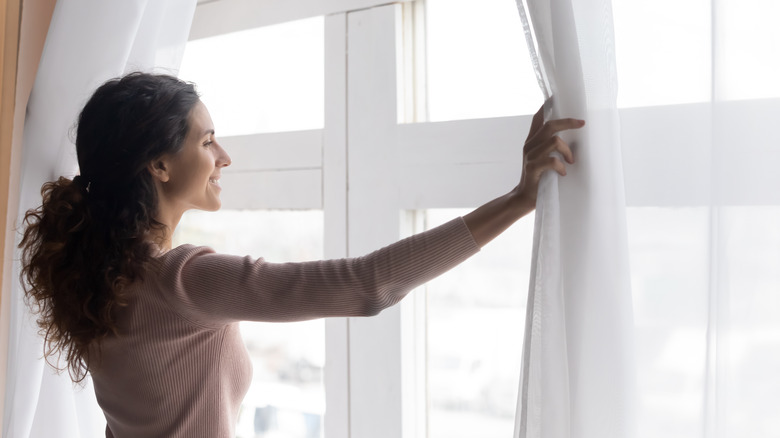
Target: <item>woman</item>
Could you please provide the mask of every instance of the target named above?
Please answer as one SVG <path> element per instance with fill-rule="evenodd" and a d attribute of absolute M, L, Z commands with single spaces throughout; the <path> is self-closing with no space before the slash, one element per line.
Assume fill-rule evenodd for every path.
<path fill-rule="evenodd" d="M 47 361 L 64 356 L 73 380 L 80 381 L 90 372 L 99 404 L 107 416 L 107 437 L 232 437 L 239 406 L 251 380 L 251 366 L 236 323 L 241 320 L 292 321 L 333 316 L 372 316 L 399 301 L 408 291 L 463 261 L 525 214 L 533 210 L 540 176 L 549 169 L 565 176 L 565 165 L 549 154 L 556 150 L 570 163 L 574 162 L 569 147 L 555 135 L 558 131 L 582 127 L 585 122 L 568 118 L 542 124 L 542 114 L 536 114 L 524 150 L 524 169 L 519 185 L 506 195 L 484 205 L 467 215 L 359 258 L 314 262 L 275 264 L 259 259 L 218 254 L 209 248 L 184 245 L 171 249 L 171 236 L 184 212 L 189 209 L 217 210 L 220 206 L 220 171 L 231 163 L 228 154 L 217 142 L 211 118 L 192 85 L 169 76 L 135 73 L 104 83 L 89 100 L 79 118 L 76 142 L 80 174 L 72 180 L 61 178 L 42 187 L 43 205 L 26 213 L 23 241 L 23 281 L 28 302 L 39 315 L 38 322 L 45 337 Z"/>

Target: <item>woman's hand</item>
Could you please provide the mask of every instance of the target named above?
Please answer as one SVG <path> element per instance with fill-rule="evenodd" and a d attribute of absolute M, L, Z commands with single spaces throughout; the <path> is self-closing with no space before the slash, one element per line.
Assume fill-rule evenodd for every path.
<path fill-rule="evenodd" d="M 570 146 L 560 138 L 557 133 L 565 130 L 582 128 L 586 121 L 570 118 L 560 119 L 543 122 L 543 106 L 534 116 L 523 150 L 523 170 L 520 182 L 516 188 L 512 191 L 512 195 L 525 204 L 535 207 L 539 183 L 544 172 L 552 169 L 562 176 L 566 175 L 566 166 L 558 157 L 550 154 L 557 151 L 567 163 L 574 164 L 574 159 Z"/>
<path fill-rule="evenodd" d="M 504 231 L 521 217 L 534 210 L 536 203 L 538 189 L 542 174 L 546 171 L 553 170 L 562 175 L 566 175 L 565 164 L 551 153 L 558 151 L 567 163 L 572 164 L 574 161 L 571 148 L 556 134 L 564 130 L 581 128 L 586 122 L 572 118 L 553 120 L 544 123 L 542 107 L 534 116 L 523 150 L 523 170 L 520 182 L 510 193 L 487 203 L 463 217 L 477 244 L 481 247 Z"/>

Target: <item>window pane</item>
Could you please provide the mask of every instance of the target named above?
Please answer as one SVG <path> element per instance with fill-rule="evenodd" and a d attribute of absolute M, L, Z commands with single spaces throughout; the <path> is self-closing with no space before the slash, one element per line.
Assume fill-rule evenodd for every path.
<path fill-rule="evenodd" d="M 701 435 L 703 417 L 704 383 L 706 364 L 706 333 L 708 313 L 709 257 L 709 208 L 665 208 L 643 207 L 627 209 L 628 233 L 634 306 L 639 402 L 637 417 L 639 438 L 653 438 L 657 437 L 682 438 Z"/>
<path fill-rule="evenodd" d="M 179 77 L 197 84 L 203 101 L 209 109 L 219 136 L 225 136 L 322 128 L 324 116 L 324 21 L 323 16 L 190 41 L 186 46 Z"/>
<path fill-rule="evenodd" d="M 714 242 L 710 242 L 710 208 L 628 208 L 629 236 L 637 340 L 639 396 L 638 438 L 699 436 L 708 420 L 704 416 L 705 396 L 715 397 L 709 415 L 716 422 L 712 425 L 722 437 L 775 437 L 780 431 L 780 422 L 776 414 L 780 399 L 780 383 L 776 377 L 780 361 L 780 296 L 777 292 L 780 281 L 780 231 L 776 225 L 780 220 L 780 207 L 723 207 L 718 215 L 718 233 Z M 716 313 L 708 316 L 710 306 L 709 287 L 711 279 L 716 282 Z M 715 381 L 705 390 L 707 353 L 715 361 L 711 365 Z M 711 353 L 707 351 L 707 328 L 709 322 L 715 340 Z M 711 267 L 718 270 L 710 277 Z M 710 265 L 710 256 L 717 260 Z"/>
<path fill-rule="evenodd" d="M 543 101 L 543 96 L 532 67 L 515 0 L 426 0 L 428 108 L 430 121 L 438 121 L 534 114 Z"/>
<path fill-rule="evenodd" d="M 241 331 L 253 364 L 254 371 L 252 384 L 242 406 L 237 427 L 237 436 L 243 438 L 281 437 L 286 438 L 316 438 L 322 436 L 322 417 L 325 407 L 323 376 L 325 357 L 324 319 L 297 323 L 271 323 L 241 322 Z M 239 255 L 251 255 L 275 262 L 317 260 L 323 257 L 323 211 L 236 211 L 224 210 L 215 213 L 209 212 L 191 211 L 185 214 L 174 236 L 174 246 L 186 243 L 209 246 L 220 252 Z"/>
<path fill-rule="evenodd" d="M 427 284 L 428 310 L 427 322 L 428 342 L 428 418 L 429 438 L 452 438 L 480 436 L 491 437 L 511 436 L 513 432 L 523 344 L 525 313 L 533 235 L 533 216 L 523 219 L 458 268 Z M 459 210 L 427 210 L 427 227 L 431 228 L 467 212 Z"/>
<path fill-rule="evenodd" d="M 617 102 L 619 107 L 631 107 L 688 103 L 709 101 L 711 94 L 711 25 L 710 0 L 612 0 L 613 9 L 616 53 L 619 89 Z"/>
<path fill-rule="evenodd" d="M 719 99 L 729 100 L 780 97 L 780 55 L 780 28 L 777 24 L 777 20 L 780 15 L 780 3 L 776 0 L 752 0 L 726 1 L 720 0 L 715 2 L 717 9 L 716 65 L 718 78 L 716 93 Z"/>
<path fill-rule="evenodd" d="M 721 383 L 718 393 L 718 429 L 724 432 L 723 437 L 740 437 L 745 436 L 766 438 L 780 436 L 780 418 L 777 413 L 780 402 L 780 379 L 776 376 L 780 365 L 780 262 L 780 206 L 748 207 L 728 207 L 723 209 L 722 224 L 724 267 L 720 301 L 723 312 L 719 312 L 718 353 L 719 376 Z"/>

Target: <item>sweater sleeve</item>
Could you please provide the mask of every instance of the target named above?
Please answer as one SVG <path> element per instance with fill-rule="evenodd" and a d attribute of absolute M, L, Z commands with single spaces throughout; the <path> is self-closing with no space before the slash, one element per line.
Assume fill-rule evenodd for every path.
<path fill-rule="evenodd" d="M 407 238 L 361 257 L 297 263 L 272 263 L 250 257 L 217 254 L 210 248 L 184 245 L 173 250 L 164 257 L 160 272 L 160 287 L 167 296 L 167 301 L 183 317 L 192 323 L 212 327 L 242 320 L 281 322 L 297 321 L 325 317 L 348 316 L 372 316 L 401 300 L 409 291 L 454 267 L 477 252 L 479 248 L 461 217 L 435 228 Z"/>

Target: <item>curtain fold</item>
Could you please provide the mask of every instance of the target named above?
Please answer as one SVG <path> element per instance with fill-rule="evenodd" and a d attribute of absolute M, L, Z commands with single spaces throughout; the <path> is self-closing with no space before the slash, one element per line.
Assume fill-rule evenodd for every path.
<path fill-rule="evenodd" d="M 521 379 L 514 436 L 526 438 L 590 438 L 631 437 L 634 432 L 634 403 L 633 328 L 619 122 L 616 106 L 617 87 L 611 5 L 610 0 L 517 0 L 540 84 L 547 98 L 545 119 L 572 117 L 585 119 L 587 123 L 583 129 L 559 134 L 572 146 L 576 162 L 562 179 L 552 172 L 546 172 L 540 185 L 535 225 L 534 250 L 529 291 Z"/>
<path fill-rule="evenodd" d="M 58 2 L 55 8 L 35 82 L 30 98 L 25 121 L 20 192 L 20 213 L 40 205 L 40 185 L 61 175 L 74 176 L 77 170 L 73 134 L 79 111 L 94 90 L 107 80 L 133 70 L 154 71 L 176 75 L 195 10 L 196 0 L 98 2 L 71 0 Z M 33 318 L 23 302 L 21 288 L 16 284 L 12 290 L 8 369 L 3 428 L 3 437 L 94 437 L 103 435 L 105 423 L 88 380 L 83 388 L 73 386 L 67 373 L 57 374 L 42 360 L 43 345 Z M 19 272 L 18 262 L 14 271 Z"/>

